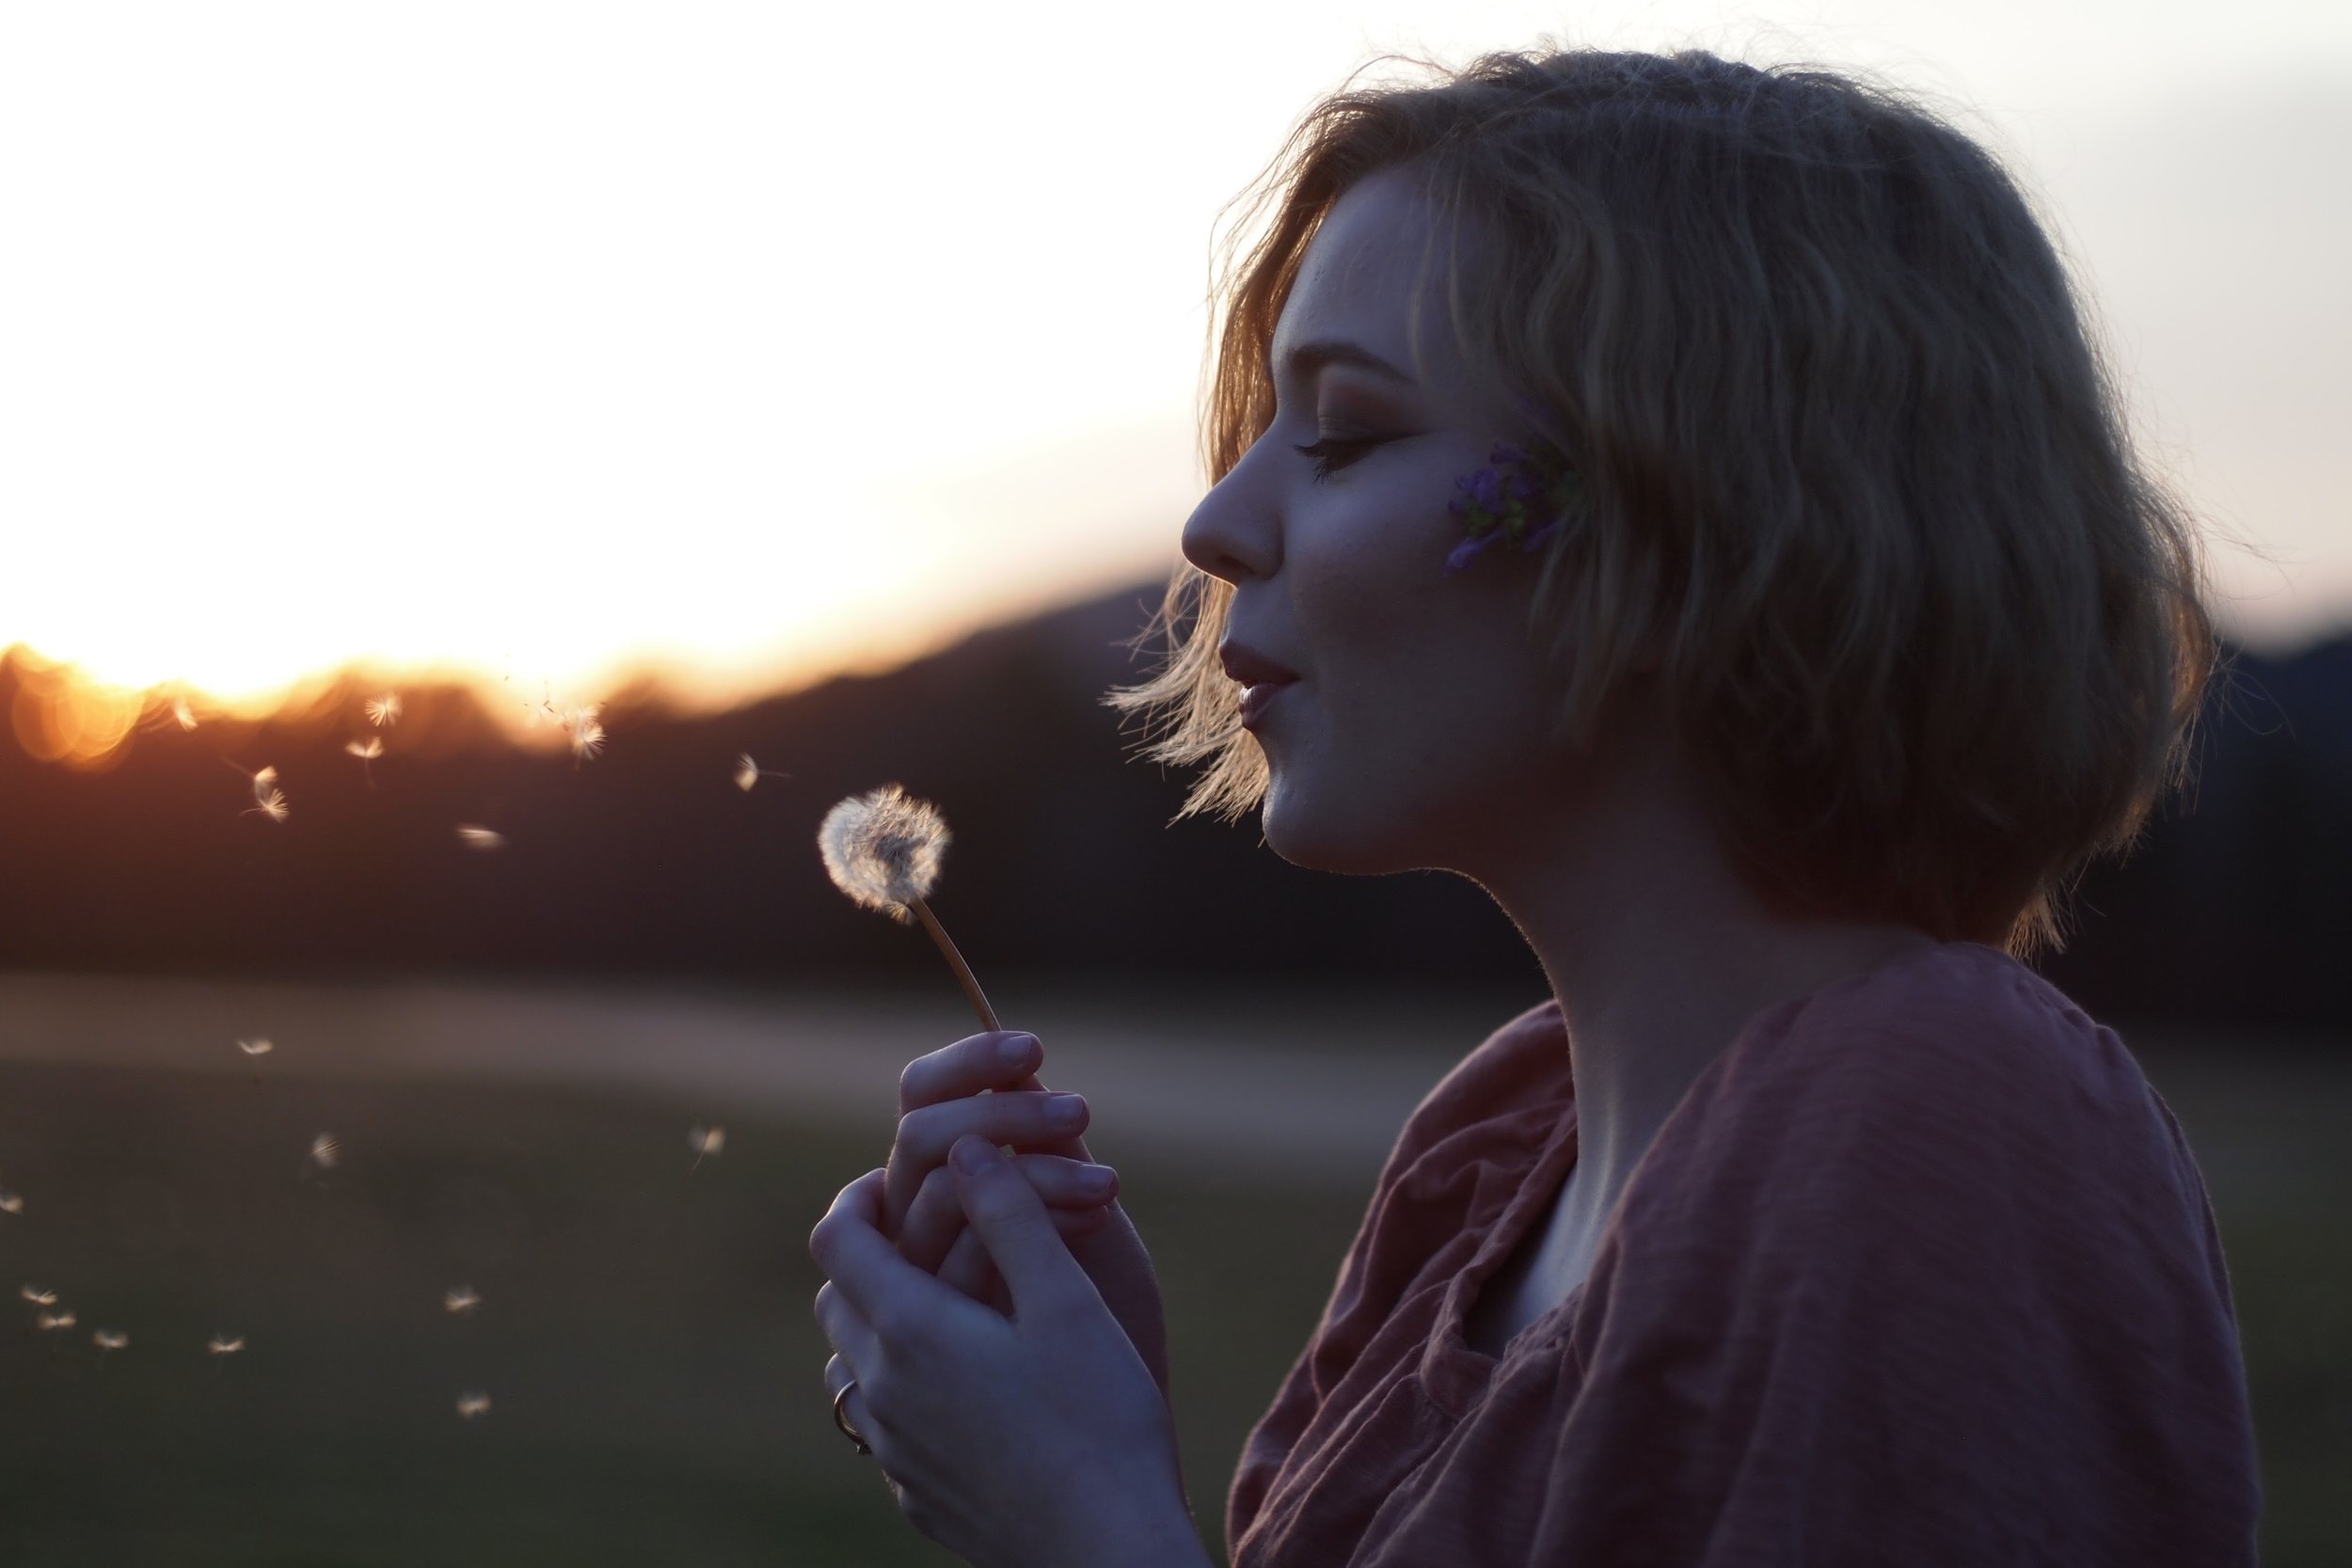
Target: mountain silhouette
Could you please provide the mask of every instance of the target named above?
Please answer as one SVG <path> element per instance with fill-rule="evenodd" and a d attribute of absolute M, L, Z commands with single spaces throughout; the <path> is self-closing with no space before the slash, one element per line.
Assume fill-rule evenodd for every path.
<path fill-rule="evenodd" d="M 44 763 L 0 736 L 0 966 L 283 975 L 477 972 L 707 978 L 752 984 L 858 975 L 938 982 L 936 956 L 918 933 L 854 907 L 826 880 L 814 846 L 818 819 L 841 797 L 893 781 L 941 807 L 954 834 L 934 904 L 974 966 L 1157 977 L 1188 974 L 1491 985 L 1545 990 L 1534 956 L 1481 889 L 1440 873 L 1348 879 L 1289 867 L 1262 844 L 1255 820 L 1171 822 L 1187 781 L 1132 755 L 1141 733 L 1099 699 L 1147 673 L 1157 649 L 1130 649 L 1160 594 L 1149 585 L 991 629 L 884 674 L 843 677 L 718 714 L 676 714 L 651 691 L 622 692 L 604 707 L 605 751 L 581 764 L 563 746 L 522 747 L 471 689 L 406 688 L 398 724 L 372 732 L 349 679 L 264 721 L 145 725 L 102 771 Z M 2352 636 L 2278 660 L 2237 648 L 2208 714 L 2195 793 L 2164 808 L 2132 856 L 2093 866 L 2078 888 L 2074 936 L 2042 970 L 2097 1015 L 2352 1035 Z M 246 768 L 275 767 L 290 810 L 283 823 L 257 812 Z M 29 700 L 25 662 L 0 657 L 0 712 Z M 770 772 L 745 792 L 733 777 L 744 752 Z M 363 764 L 344 744 L 381 734 L 385 753 Z M 504 847 L 469 848 L 457 828 L 491 828 Z"/>

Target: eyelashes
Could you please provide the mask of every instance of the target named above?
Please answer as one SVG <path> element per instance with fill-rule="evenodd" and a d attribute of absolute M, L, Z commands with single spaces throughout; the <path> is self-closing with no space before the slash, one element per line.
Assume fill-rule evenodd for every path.
<path fill-rule="evenodd" d="M 1373 448 L 1381 444 L 1385 438 L 1344 438 L 1325 436 L 1311 444 L 1294 446 L 1294 450 L 1314 460 L 1314 481 L 1320 482 L 1329 477 L 1336 469 L 1348 466 Z"/>

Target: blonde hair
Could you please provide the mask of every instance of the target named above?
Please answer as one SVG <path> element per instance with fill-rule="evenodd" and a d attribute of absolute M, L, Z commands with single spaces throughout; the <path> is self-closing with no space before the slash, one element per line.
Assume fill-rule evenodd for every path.
<path fill-rule="evenodd" d="M 1413 177 L 1434 215 L 1424 264 L 1443 241 L 1449 317 L 1478 398 L 1500 430 L 1565 452 L 1583 482 L 1582 514 L 1546 546 L 1529 629 L 1564 685 L 1559 734 L 1583 746 L 1638 656 L 1654 657 L 1664 710 L 1743 876 L 1772 909 L 1797 917 L 1887 919 L 2027 956 L 2064 943 L 2059 903 L 2092 857 L 2131 847 L 2163 788 L 2187 778 L 2190 734 L 2217 650 L 2191 515 L 2136 459 L 2112 372 L 2086 326 L 2060 261 L 2011 180 L 1980 146 L 1906 95 L 1817 68 L 1745 66 L 1696 50 L 1667 55 L 1584 51 L 1483 55 L 1432 85 L 1343 89 L 1313 106 L 1260 180 L 1252 214 L 1279 196 L 1271 226 L 1239 266 L 1226 250 L 1200 436 L 1211 482 L 1223 478 L 1272 421 L 1269 343 L 1310 239 L 1342 194 L 1377 169 Z M 1237 691 L 1216 662 L 1232 586 L 1184 563 L 1138 642 L 1165 630 L 1168 656 L 1152 678 L 1104 700 L 1150 720 L 1144 756 L 1206 767 L 1180 813 L 1239 817 L 1264 794 L 1264 756 L 1235 724 Z"/>

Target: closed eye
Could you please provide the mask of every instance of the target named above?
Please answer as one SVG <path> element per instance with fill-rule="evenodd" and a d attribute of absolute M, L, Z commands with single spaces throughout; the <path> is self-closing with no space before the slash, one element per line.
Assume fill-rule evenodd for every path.
<path fill-rule="evenodd" d="M 1369 450 L 1381 444 L 1385 438 L 1344 438 L 1325 436 L 1311 444 L 1295 445 L 1294 450 L 1313 459 L 1315 466 L 1314 480 L 1320 483 L 1337 469 L 1354 462 Z"/>

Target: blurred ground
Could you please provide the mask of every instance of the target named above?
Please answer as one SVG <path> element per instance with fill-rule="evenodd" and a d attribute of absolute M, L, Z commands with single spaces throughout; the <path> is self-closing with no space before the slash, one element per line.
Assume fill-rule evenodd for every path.
<path fill-rule="evenodd" d="M 0 975 L 0 1189 L 24 1201 L 0 1219 L 0 1285 L 53 1288 L 78 1321 L 70 1333 L 22 1327 L 0 1334 L 0 1557 L 13 1564 L 930 1564 L 952 1560 L 914 1534 L 827 1417 L 805 1235 L 837 1187 L 884 1156 L 903 1061 L 975 1029 L 953 996 L 805 991 L 787 996 L 413 985 L 279 986 Z M 1534 997 L 1200 990 L 1170 996 L 991 976 L 1008 1022 L 1046 1040 L 1048 1083 L 1089 1095 L 1097 1156 L 1120 1167 L 1126 1207 L 1152 1249 L 1168 1294 L 1180 1431 L 1196 1513 L 1214 1548 L 1238 1446 L 1311 1328 L 1395 1128 L 1446 1067 Z M 2220 1212 L 2256 1394 L 2270 1505 L 2264 1560 L 2274 1568 L 2352 1560 L 2352 1057 L 2278 1053 L 2258 1040 L 2184 1041 L 2125 1034 L 2189 1132 Z M 693 1169 L 693 1123 L 724 1124 L 725 1148 Z M 340 1140 L 331 1169 L 305 1159 L 319 1132 Z M 441 1298 L 462 1283 L 485 1299 L 461 1318 Z M 462 1421 L 455 1399 L 479 1388 L 491 1410 Z M 204 1353 L 216 1332 L 246 1338 L 234 1356 Z M 276 1049 L 246 1058 L 233 1041 L 266 1034 Z M 91 1344 L 100 1326 L 131 1336 L 112 1354 Z"/>

